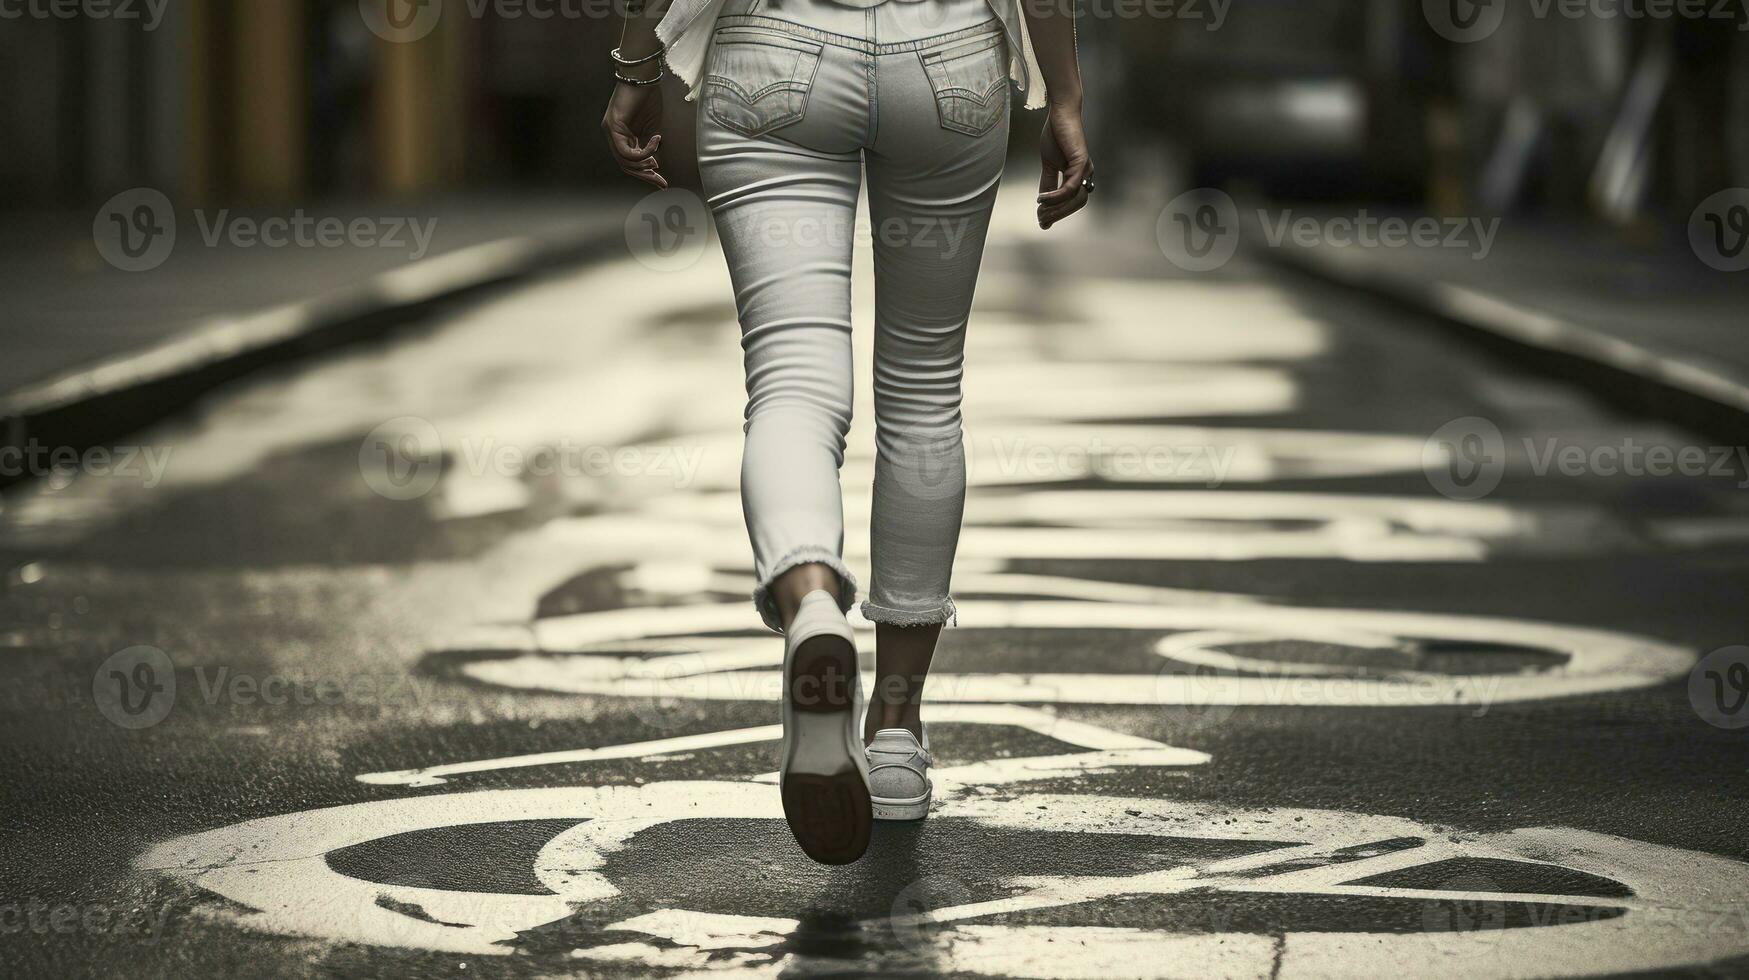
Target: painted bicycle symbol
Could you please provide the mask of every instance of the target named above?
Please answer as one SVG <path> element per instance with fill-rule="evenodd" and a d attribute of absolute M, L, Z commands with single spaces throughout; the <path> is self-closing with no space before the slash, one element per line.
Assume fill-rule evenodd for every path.
<path fill-rule="evenodd" d="M 136 864 L 228 900 L 204 913 L 247 929 L 328 941 L 472 955 L 546 957 L 664 973 L 731 970 L 769 974 L 830 968 L 822 940 L 855 943 L 859 969 L 886 972 L 1008 973 L 1018 954 L 1036 975 L 1317 975 L 1411 969 L 1418 975 L 1504 976 L 1510 964 L 1534 963 L 1543 975 L 1566 975 L 1603 961 L 1618 969 L 1654 969 L 1706 962 L 1749 951 L 1749 930 L 1721 927 L 1749 898 L 1749 865 L 1576 829 L 1536 828 L 1480 834 L 1384 815 L 1297 808 L 1261 809 L 1091 793 L 1026 792 L 1028 782 L 1086 780 L 1139 767 L 1172 769 L 1209 764 L 1209 756 L 1028 708 L 985 705 L 945 707 L 937 724 L 1003 726 L 1049 737 L 1073 751 L 950 765 L 936 773 L 942 802 L 921 837 L 893 845 L 925 854 L 877 853 L 869 877 L 853 889 L 822 882 L 817 894 L 848 895 L 844 916 L 828 927 L 775 913 L 796 900 L 783 890 L 822 872 L 780 847 L 758 852 L 764 871 L 727 896 L 698 885 L 746 866 L 749 839 L 782 833 L 781 811 L 771 772 L 745 778 L 439 793 L 292 813 L 178 838 L 151 849 Z M 780 733 L 767 726 L 592 749 L 546 762 L 648 760 L 770 742 Z M 1014 870 L 920 874 L 931 848 L 962 849 L 974 843 L 1044 855 Z M 434 770 L 361 775 L 366 784 L 417 787 L 530 761 L 475 760 Z"/>

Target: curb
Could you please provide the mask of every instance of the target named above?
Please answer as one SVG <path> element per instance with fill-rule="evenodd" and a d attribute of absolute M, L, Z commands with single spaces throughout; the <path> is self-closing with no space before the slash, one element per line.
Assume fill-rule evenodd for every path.
<path fill-rule="evenodd" d="M 0 447 L 24 448 L 29 442 L 83 451 L 107 443 L 185 408 L 224 384 L 264 368 L 387 335 L 449 303 L 485 293 L 561 267 L 600 261 L 624 240 L 618 228 L 573 236 L 558 242 L 527 238 L 508 238 L 467 247 L 387 272 L 355 287 L 237 317 L 210 322 L 160 344 L 123 354 L 0 396 Z M 32 475 L 0 476 L 0 488 L 31 480 Z"/>
<path fill-rule="evenodd" d="M 1363 294 L 1437 323 L 1457 338 L 1507 357 L 1514 366 L 1582 385 L 1606 402 L 1634 413 L 1661 419 L 1737 446 L 1749 445 L 1749 380 L 1736 378 L 1693 362 L 1680 360 L 1542 310 L 1523 306 L 1491 294 L 1452 284 L 1348 267 L 1299 249 L 1269 249 L 1267 261 L 1301 276 Z"/>

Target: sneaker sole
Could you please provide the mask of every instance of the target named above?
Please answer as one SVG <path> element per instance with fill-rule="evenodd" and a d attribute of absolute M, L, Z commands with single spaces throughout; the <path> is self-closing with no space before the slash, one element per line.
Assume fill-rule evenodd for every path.
<path fill-rule="evenodd" d="M 815 861 L 833 866 L 854 862 L 865 853 L 871 836 L 873 808 L 868 786 L 860 768 L 860 739 L 856 737 L 855 691 L 857 666 L 855 647 L 839 636 L 823 635 L 803 641 L 794 651 L 786 693 L 781 796 L 787 825 L 804 852 Z"/>

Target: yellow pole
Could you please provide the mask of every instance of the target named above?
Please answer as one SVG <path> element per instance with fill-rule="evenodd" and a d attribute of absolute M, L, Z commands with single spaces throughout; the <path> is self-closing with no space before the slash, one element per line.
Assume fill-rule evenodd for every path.
<path fill-rule="evenodd" d="M 462 126 L 465 109 L 459 79 L 468 36 L 466 18 L 446 17 L 429 35 L 410 43 L 376 40 L 374 130 L 377 135 L 376 180 L 379 189 L 394 194 L 416 194 L 455 184 L 462 171 Z"/>
<path fill-rule="evenodd" d="M 205 204 L 215 199 L 220 190 L 215 93 L 220 75 L 214 59 L 219 39 L 213 0 L 188 0 L 186 7 L 185 68 L 185 102 L 184 141 L 180 192 L 191 205 Z"/>
<path fill-rule="evenodd" d="M 294 198 L 305 189 L 306 122 L 308 107 L 304 66 L 304 0 L 246 0 L 233 6 L 236 27 L 232 74 L 235 94 L 236 174 L 239 192 L 254 198 Z"/>

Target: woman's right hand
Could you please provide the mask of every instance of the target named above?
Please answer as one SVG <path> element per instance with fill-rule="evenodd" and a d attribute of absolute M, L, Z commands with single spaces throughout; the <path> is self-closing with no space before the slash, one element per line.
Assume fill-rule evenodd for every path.
<path fill-rule="evenodd" d="M 1093 178 L 1094 169 L 1084 132 L 1080 102 L 1060 103 L 1054 101 L 1049 104 L 1047 119 L 1041 139 L 1042 174 L 1038 202 L 1038 221 L 1043 230 L 1084 208 L 1090 196 L 1086 184 Z"/>
<path fill-rule="evenodd" d="M 623 172 L 660 189 L 667 189 L 668 183 L 659 171 L 659 164 L 655 155 L 662 141 L 660 133 L 663 111 L 661 85 L 633 85 L 617 82 L 602 122 L 614 158 Z"/>

